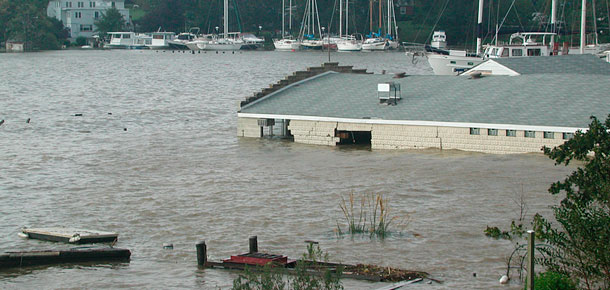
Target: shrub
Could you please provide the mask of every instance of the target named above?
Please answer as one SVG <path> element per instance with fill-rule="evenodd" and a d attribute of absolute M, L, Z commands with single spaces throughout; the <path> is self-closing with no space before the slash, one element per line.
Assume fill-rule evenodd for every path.
<path fill-rule="evenodd" d="M 573 290 L 577 289 L 575 282 L 568 277 L 562 274 L 550 271 L 549 272 L 545 272 L 538 274 L 535 278 L 535 282 L 534 282 L 536 290 Z"/>

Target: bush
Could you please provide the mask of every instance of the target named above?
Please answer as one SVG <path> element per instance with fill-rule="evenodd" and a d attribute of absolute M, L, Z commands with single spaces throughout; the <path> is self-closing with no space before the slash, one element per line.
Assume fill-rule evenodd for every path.
<path fill-rule="evenodd" d="M 84 36 L 80 36 L 76 38 L 76 42 L 77 46 L 82 46 L 87 45 L 87 38 L 83 37 Z"/>
<path fill-rule="evenodd" d="M 535 282 L 534 282 L 536 290 L 568 290 L 577 289 L 575 282 L 568 277 L 562 274 L 554 272 L 548 271 L 550 272 L 545 272 L 538 274 L 535 278 Z"/>

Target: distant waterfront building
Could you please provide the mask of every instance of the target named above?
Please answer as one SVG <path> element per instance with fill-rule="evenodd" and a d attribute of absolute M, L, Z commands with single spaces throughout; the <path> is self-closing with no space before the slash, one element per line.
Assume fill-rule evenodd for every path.
<path fill-rule="evenodd" d="M 489 76 L 479 74 L 468 77 L 419 75 L 415 76 L 368 74 L 332 63 L 298 72 L 242 101 L 238 112 L 237 135 L 241 137 L 262 137 L 266 135 L 284 136 L 298 143 L 333 146 L 356 143 L 367 144 L 373 149 L 425 149 L 458 150 L 502 154 L 540 152 L 542 146 L 555 147 L 570 139 L 577 130 L 587 130 L 591 115 L 604 120 L 610 111 L 610 65 L 601 60 L 584 57 L 544 59 L 535 60 L 531 56 L 528 61 L 540 61 L 556 67 L 578 67 L 583 69 L 553 73 L 537 73 L 542 69 L 515 62 L 507 65 L 522 73 L 511 77 L 507 75 Z"/>
<path fill-rule="evenodd" d="M 94 35 L 96 28 L 94 23 L 100 19 L 107 9 L 114 7 L 120 12 L 127 23 L 130 23 L 129 10 L 125 8 L 124 1 L 96 0 L 81 1 L 73 0 L 50 0 L 47 9 L 47 16 L 59 19 L 69 30 L 71 40 L 81 36 L 89 39 Z"/>

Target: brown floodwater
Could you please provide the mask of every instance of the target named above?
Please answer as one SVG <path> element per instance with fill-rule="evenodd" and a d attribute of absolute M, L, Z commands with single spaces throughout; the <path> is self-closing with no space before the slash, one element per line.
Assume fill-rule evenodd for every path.
<path fill-rule="evenodd" d="M 22 227 L 70 226 L 119 232 L 118 246 L 133 250 L 130 263 L 49 266 L 0 271 L 0 289 L 79 288 L 196 288 L 205 289 L 230 288 L 237 273 L 196 267 L 195 243 L 206 240 L 210 259 L 220 259 L 248 249 L 248 236 L 257 235 L 260 250 L 297 257 L 305 251 L 305 240 L 316 240 L 335 262 L 367 263 L 428 272 L 444 284 L 419 284 L 411 288 L 456 289 L 520 289 L 518 281 L 502 286 L 497 281 L 506 272 L 506 260 L 514 247 L 512 242 L 487 238 L 483 232 L 487 224 L 508 228 L 512 219 L 519 218 L 519 196 L 524 195 L 529 219 L 536 211 L 550 216 L 550 207 L 559 201 L 547 192 L 548 186 L 574 169 L 558 166 L 541 154 L 503 156 L 440 150 L 396 151 L 369 150 L 365 147 L 326 147 L 297 144 L 282 139 L 246 139 L 236 137 L 237 102 L 294 71 L 326 62 L 327 54 L 318 52 L 256 52 L 191 54 L 147 51 L 63 51 L 25 54 L 0 54 L 0 119 L 6 120 L 0 129 L 0 251 L 69 247 L 61 244 L 21 239 L 16 235 Z M 403 217 L 388 238 L 337 236 L 335 229 L 344 220 L 338 204 L 352 192 L 357 196 L 367 193 L 383 193 L 390 201 L 391 215 Z M 424 59 L 415 64 L 402 53 L 332 53 L 332 60 L 377 72 L 432 73 Z M 344 280 L 345 289 L 374 289 L 387 284 Z M 174 250 L 163 249 L 163 243 L 173 243 Z"/>

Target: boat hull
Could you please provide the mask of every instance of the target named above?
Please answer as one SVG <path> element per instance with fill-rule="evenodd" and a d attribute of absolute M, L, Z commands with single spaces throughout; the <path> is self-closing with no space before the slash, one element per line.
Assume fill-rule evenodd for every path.
<path fill-rule="evenodd" d="M 483 59 L 478 57 L 461 56 L 436 54 L 432 53 L 428 53 L 427 55 L 429 63 L 433 70 L 436 75 L 456 75 L 471 68 L 479 63 L 483 62 Z"/>
<path fill-rule="evenodd" d="M 282 40 L 278 40 L 274 41 L 275 50 L 280 51 L 290 51 L 299 50 L 300 48 L 300 42 L 295 40 L 288 40 L 290 41 Z"/>

